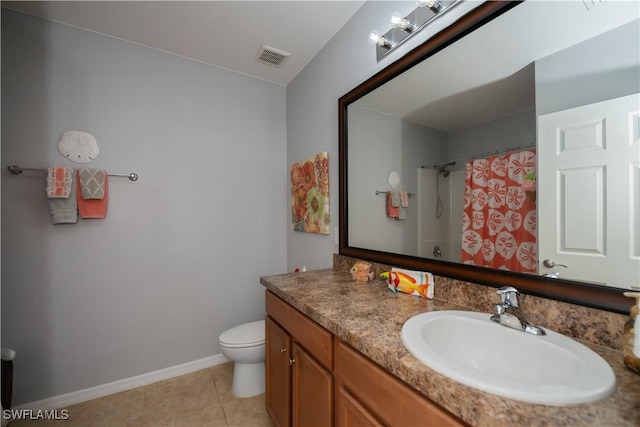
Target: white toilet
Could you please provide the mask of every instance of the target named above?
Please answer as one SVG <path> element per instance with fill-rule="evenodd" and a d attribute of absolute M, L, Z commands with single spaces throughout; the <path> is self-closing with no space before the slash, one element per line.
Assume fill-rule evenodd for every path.
<path fill-rule="evenodd" d="M 234 362 L 234 367 L 232 387 L 232 393 L 237 397 L 249 397 L 264 393 L 265 389 L 265 321 L 261 320 L 244 324 L 229 329 L 219 335 L 219 342 L 224 356 Z"/>

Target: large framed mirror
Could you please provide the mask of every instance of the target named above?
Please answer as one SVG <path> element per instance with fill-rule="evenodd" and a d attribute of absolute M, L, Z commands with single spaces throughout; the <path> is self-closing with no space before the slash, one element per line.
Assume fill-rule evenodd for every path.
<path fill-rule="evenodd" d="M 633 2 L 528 1 L 522 2 L 486 2 L 339 99 L 340 204 L 340 254 L 391 265 L 430 271 L 434 274 L 497 287 L 508 285 L 530 294 L 625 314 L 632 303 L 621 292 L 640 286 L 640 153 L 639 149 L 640 105 L 640 8 Z M 390 172 L 399 174 L 398 188 L 388 186 Z"/>

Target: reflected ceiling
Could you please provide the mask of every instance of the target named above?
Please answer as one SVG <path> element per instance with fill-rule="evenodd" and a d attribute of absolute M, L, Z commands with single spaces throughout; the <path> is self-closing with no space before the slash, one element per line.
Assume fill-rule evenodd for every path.
<path fill-rule="evenodd" d="M 635 15 L 620 13 L 621 8 L 611 7 L 612 2 L 584 3 L 580 1 L 548 2 L 528 1 L 518 6 L 518 13 L 500 17 L 496 21 L 509 19 L 509 31 L 502 25 L 487 25 L 475 31 L 472 38 L 463 38 L 455 43 L 455 49 L 445 49 L 357 101 L 355 105 L 439 130 L 450 132 L 474 126 L 534 106 L 534 73 L 533 60 L 545 57 L 635 19 Z M 509 42 L 496 47 L 495 55 L 491 55 L 493 40 L 508 38 Z M 447 111 L 455 111 L 456 115 L 446 115 Z M 549 27 L 556 28 L 553 32 L 544 30 Z M 551 22 L 542 27 L 538 22 Z M 487 49 L 477 49 L 478 45 L 484 45 Z M 608 19 L 600 19 L 603 12 Z M 451 63 L 459 65 L 452 69 Z"/>

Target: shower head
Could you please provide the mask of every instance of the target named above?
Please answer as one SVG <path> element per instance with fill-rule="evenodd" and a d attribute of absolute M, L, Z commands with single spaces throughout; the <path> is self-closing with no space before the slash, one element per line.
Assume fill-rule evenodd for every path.
<path fill-rule="evenodd" d="M 444 164 L 433 166 L 437 169 L 437 173 L 443 175 L 443 177 L 448 177 L 450 173 L 450 171 L 446 169 L 449 166 L 455 165 L 457 163 L 454 161 L 450 162 L 448 162 Z"/>

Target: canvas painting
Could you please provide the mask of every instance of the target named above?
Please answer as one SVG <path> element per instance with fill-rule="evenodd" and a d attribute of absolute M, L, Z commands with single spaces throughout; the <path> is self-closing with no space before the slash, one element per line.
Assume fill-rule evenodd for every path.
<path fill-rule="evenodd" d="M 330 234 L 329 197 L 328 168 L 328 161 L 327 152 L 322 152 L 306 160 L 293 164 L 290 175 L 291 183 L 292 207 L 292 222 L 293 230 L 297 231 L 322 234 Z"/>

